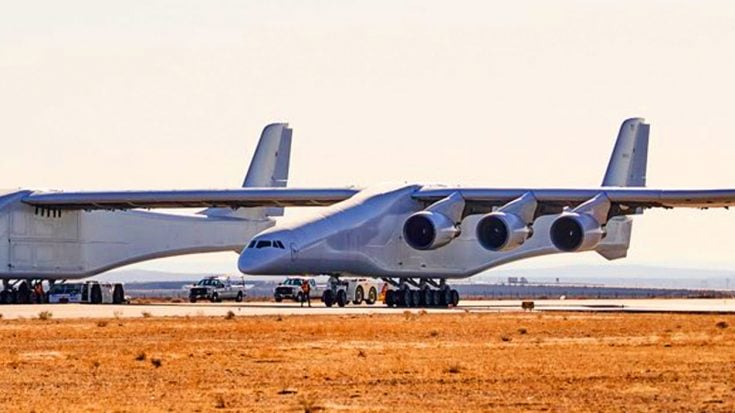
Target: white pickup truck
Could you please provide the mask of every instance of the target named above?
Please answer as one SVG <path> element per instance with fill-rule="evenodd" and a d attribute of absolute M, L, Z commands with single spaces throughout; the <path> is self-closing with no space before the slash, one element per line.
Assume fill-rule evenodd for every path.
<path fill-rule="evenodd" d="M 234 300 L 238 302 L 242 302 L 246 294 L 246 288 L 243 277 L 213 276 L 204 278 L 194 285 L 189 288 L 189 300 L 193 303 L 200 299 L 205 299 L 214 302 L 219 302 L 223 300 Z"/>
<path fill-rule="evenodd" d="M 317 285 L 317 284 L 314 278 L 304 277 L 288 277 L 287 279 L 277 285 L 274 290 L 274 298 L 276 302 L 280 302 L 286 299 L 292 300 L 298 302 L 302 301 L 302 295 L 303 293 L 301 287 L 305 280 L 310 284 L 310 298 L 315 299 L 320 299 L 325 289 L 324 285 Z"/>

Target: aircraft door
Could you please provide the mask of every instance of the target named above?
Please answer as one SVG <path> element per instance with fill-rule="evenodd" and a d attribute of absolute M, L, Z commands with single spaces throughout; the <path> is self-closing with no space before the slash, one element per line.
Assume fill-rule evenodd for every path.
<path fill-rule="evenodd" d="M 298 249 L 297 245 L 294 242 L 290 243 L 291 259 L 293 261 L 295 261 L 297 259 L 298 255 Z"/>

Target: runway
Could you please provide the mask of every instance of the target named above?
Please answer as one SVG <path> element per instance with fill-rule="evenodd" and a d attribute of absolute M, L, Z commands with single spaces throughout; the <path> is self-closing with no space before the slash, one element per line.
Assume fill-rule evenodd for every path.
<path fill-rule="evenodd" d="M 302 307 L 296 303 L 251 302 L 246 303 L 223 303 L 140 304 L 110 305 L 60 304 L 26 305 L 10 305 L 0 306 L 0 313 L 3 319 L 23 319 L 37 318 L 41 312 L 50 312 L 53 319 L 94 318 L 176 317 L 203 317 L 224 316 L 231 311 L 237 316 L 312 315 L 395 314 L 407 311 L 418 311 L 422 309 L 388 308 L 381 305 L 370 306 L 366 305 L 328 308 L 319 302 L 314 302 L 312 308 Z M 547 312 L 557 312 L 561 311 L 574 312 L 688 313 L 712 313 L 735 314 L 735 299 L 633 299 L 629 300 L 534 300 L 535 306 L 534 311 Z M 488 300 L 484 301 L 464 301 L 456 308 L 430 308 L 424 310 L 430 313 L 482 312 L 514 312 L 521 311 L 521 300 Z"/>

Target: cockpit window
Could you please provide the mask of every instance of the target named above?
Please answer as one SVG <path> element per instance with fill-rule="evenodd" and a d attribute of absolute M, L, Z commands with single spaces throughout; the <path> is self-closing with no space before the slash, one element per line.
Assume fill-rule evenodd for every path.
<path fill-rule="evenodd" d="M 285 249 L 284 244 L 279 240 L 273 240 L 275 241 L 267 240 L 252 240 L 248 246 L 248 248 L 254 248 L 258 249 L 267 248 L 272 248 Z"/>

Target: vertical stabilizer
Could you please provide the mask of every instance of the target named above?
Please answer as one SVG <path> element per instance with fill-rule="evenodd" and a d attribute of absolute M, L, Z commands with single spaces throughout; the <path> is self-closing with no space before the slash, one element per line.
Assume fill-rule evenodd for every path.
<path fill-rule="evenodd" d="M 288 181 L 292 136 L 292 132 L 287 123 L 275 123 L 268 125 L 264 128 L 242 185 L 244 187 L 285 187 Z M 275 207 L 258 207 L 256 208 L 242 208 L 238 209 L 222 208 L 210 208 L 200 212 L 204 215 L 215 217 L 225 217 L 245 219 L 264 219 L 270 216 L 283 216 L 283 208 Z"/>
<path fill-rule="evenodd" d="M 623 122 L 602 183 L 603 187 L 644 187 L 646 183 L 646 176 L 649 134 L 650 126 L 641 118 L 632 118 Z"/>
<path fill-rule="evenodd" d="M 641 118 L 634 118 L 623 121 L 602 183 L 602 187 L 645 187 L 650 126 Z M 601 255 L 609 260 L 613 260 L 626 257 L 630 244 L 632 229 L 632 219 L 628 216 L 618 216 L 609 220 L 605 227 L 606 236 L 596 250 Z"/>

